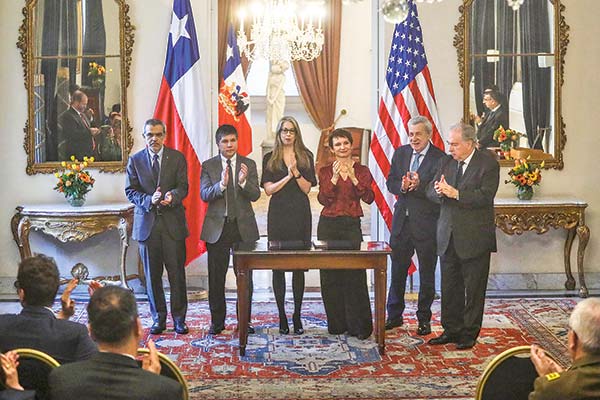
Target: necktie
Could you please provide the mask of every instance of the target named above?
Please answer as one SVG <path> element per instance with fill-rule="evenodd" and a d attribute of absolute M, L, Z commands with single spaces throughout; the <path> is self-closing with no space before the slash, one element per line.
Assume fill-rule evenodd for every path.
<path fill-rule="evenodd" d="M 458 169 L 457 169 L 455 185 L 456 186 L 459 184 L 461 179 L 462 179 L 463 173 L 463 167 L 465 163 L 464 161 L 460 161 L 458 165 Z"/>
<path fill-rule="evenodd" d="M 158 159 L 158 155 L 154 153 L 152 167 L 152 171 L 155 182 L 157 182 L 157 187 L 159 182 L 160 169 L 160 165 Z"/>
<path fill-rule="evenodd" d="M 228 182 L 226 189 L 226 201 L 227 217 L 230 219 L 235 219 L 237 216 L 237 209 L 235 201 L 234 184 L 235 177 L 233 173 L 230 159 L 226 160 L 228 172 L 229 177 Z"/>
<path fill-rule="evenodd" d="M 414 154 L 413 152 L 414 158 L 410 168 L 410 171 L 413 172 L 418 170 L 420 163 L 420 158 L 421 154 L 415 152 Z"/>
<path fill-rule="evenodd" d="M 88 129 L 90 129 L 90 124 L 89 122 L 83 113 L 81 113 L 79 114 L 85 127 Z M 92 150 L 95 150 L 96 148 L 96 144 L 94 136 L 92 134 L 91 138 L 92 142 Z M 90 132 L 91 134 L 91 131 Z"/>

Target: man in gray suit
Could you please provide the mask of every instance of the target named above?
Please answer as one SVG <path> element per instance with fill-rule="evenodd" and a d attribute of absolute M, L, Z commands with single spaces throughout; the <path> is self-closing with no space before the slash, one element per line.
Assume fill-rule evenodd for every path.
<path fill-rule="evenodd" d="M 448 140 L 450 156 L 441 160 L 440 167 L 428 189 L 428 198 L 440 203 L 440 215 L 437 228 L 437 250 L 440 257 L 442 277 L 442 299 L 441 320 L 444 330 L 443 334 L 428 341 L 433 345 L 456 343 L 456 349 L 466 349 L 474 346 L 481 327 L 483 315 L 491 252 L 496 252 L 496 242 L 494 216 L 494 199 L 499 183 L 499 165 L 490 151 L 477 149 L 476 133 L 473 127 L 463 124 L 458 124 L 451 127 Z"/>
<path fill-rule="evenodd" d="M 167 271 L 171 292 L 171 312 L 175 331 L 180 334 L 188 334 L 188 328 L 185 322 L 187 306 L 186 280 L 184 267 L 186 256 L 185 240 L 188 235 L 185 212 L 182 202 L 188 193 L 187 163 L 181 152 L 164 146 L 166 128 L 162 120 L 150 119 L 144 125 L 143 137 L 148 147 L 129 157 L 125 192 L 128 198 L 135 206 L 134 221 L 132 239 L 137 240 L 146 278 L 146 287 L 152 316 L 154 323 L 149 331 L 153 334 L 161 334 L 166 328 L 167 309 L 162 282 L 163 265 Z"/>
<path fill-rule="evenodd" d="M 208 255 L 209 297 L 209 303 L 211 314 L 211 325 L 208 334 L 218 334 L 224 329 L 226 313 L 225 292 L 225 281 L 231 249 L 236 242 L 258 241 L 259 235 L 254 213 L 251 203 L 261 197 L 255 161 L 237 154 L 238 144 L 238 132 L 232 125 L 222 125 L 217 130 L 215 136 L 220 154 L 202 163 L 201 184 L 201 199 L 209 204 L 203 224 L 201 238 L 206 242 Z M 254 330 L 250 325 L 247 332 L 254 334 Z M 250 298 L 252 295 L 252 282 L 250 278 Z"/>

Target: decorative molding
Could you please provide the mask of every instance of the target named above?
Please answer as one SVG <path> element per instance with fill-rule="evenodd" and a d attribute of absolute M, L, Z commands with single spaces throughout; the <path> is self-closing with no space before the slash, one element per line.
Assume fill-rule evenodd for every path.
<path fill-rule="evenodd" d="M 572 229 L 578 225 L 580 218 L 580 212 L 576 211 L 564 212 L 540 212 L 533 210 L 526 210 L 516 213 L 497 213 L 495 216 L 495 223 L 498 228 L 508 235 L 520 235 L 524 232 L 529 231 L 534 231 L 539 234 L 545 233 L 552 228 L 557 229 L 561 228 L 568 229 Z"/>

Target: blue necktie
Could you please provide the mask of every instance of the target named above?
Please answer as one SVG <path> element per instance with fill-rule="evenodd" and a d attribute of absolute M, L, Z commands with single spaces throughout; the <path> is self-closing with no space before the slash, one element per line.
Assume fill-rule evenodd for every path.
<path fill-rule="evenodd" d="M 157 181 L 157 187 L 159 182 L 160 169 L 160 165 L 158 159 L 159 158 L 157 154 L 154 154 L 153 158 L 152 169 L 153 176 L 155 180 L 156 183 Z"/>
<path fill-rule="evenodd" d="M 420 159 L 421 154 L 419 153 L 413 153 L 414 157 L 413 161 L 410 168 L 410 171 L 413 172 L 418 170 L 420 163 L 419 161 Z"/>

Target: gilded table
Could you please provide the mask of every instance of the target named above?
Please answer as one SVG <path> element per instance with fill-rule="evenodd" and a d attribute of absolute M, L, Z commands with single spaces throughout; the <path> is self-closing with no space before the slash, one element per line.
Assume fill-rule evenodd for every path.
<path fill-rule="evenodd" d="M 237 270 L 238 326 L 239 335 L 240 355 L 244 356 L 247 343 L 248 309 L 248 284 L 251 271 L 260 269 L 265 270 L 269 269 L 290 271 L 295 270 L 320 269 L 373 269 L 375 273 L 374 282 L 375 309 L 374 314 L 375 319 L 374 333 L 378 346 L 379 353 L 383 355 L 385 351 L 385 310 L 387 266 L 387 257 L 392 251 L 386 242 L 362 242 L 358 250 L 328 250 L 312 248 L 308 250 L 269 250 L 267 240 L 263 238 L 257 242 L 253 243 L 241 243 L 233 252 L 233 262 Z"/>
<path fill-rule="evenodd" d="M 569 290 L 574 290 L 576 285 L 571 269 L 570 257 L 574 238 L 578 236 L 577 261 L 577 269 L 580 287 L 579 293 L 580 297 L 588 297 L 588 290 L 585 283 L 583 262 L 585 249 L 590 238 L 590 229 L 585 223 L 585 210 L 588 204 L 581 200 L 572 198 L 548 197 L 539 196 L 531 200 L 519 200 L 515 198 L 496 198 L 494 206 L 495 212 L 495 225 L 508 235 L 519 235 L 526 231 L 534 231 L 539 234 L 544 234 L 551 228 L 557 229 L 562 228 L 568 231 L 564 248 L 564 265 L 566 277 L 565 288 Z"/>
<path fill-rule="evenodd" d="M 114 229 L 119 232 L 121 248 L 120 259 L 120 279 L 122 287 L 127 287 L 126 264 L 126 257 L 132 230 L 133 214 L 133 205 L 129 203 L 110 203 L 98 205 L 87 205 L 80 207 L 72 207 L 66 204 L 23 205 L 16 208 L 16 212 L 11 221 L 11 226 L 14 240 L 19 248 L 21 260 L 32 255 L 29 240 L 30 229 L 38 230 L 57 239 L 63 243 L 83 241 L 100 233 Z"/>

